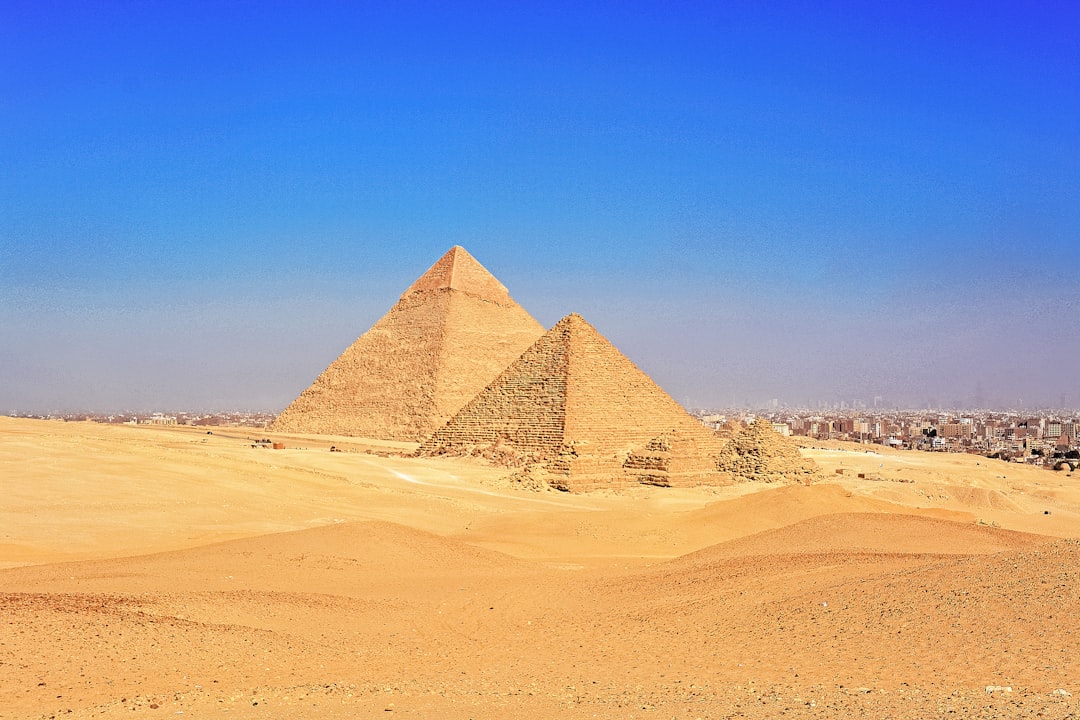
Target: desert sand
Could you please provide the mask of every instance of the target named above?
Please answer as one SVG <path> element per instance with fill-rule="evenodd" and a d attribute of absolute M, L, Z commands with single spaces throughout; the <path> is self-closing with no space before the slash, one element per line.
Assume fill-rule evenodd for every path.
<path fill-rule="evenodd" d="M 223 428 L 121 426 L 0 418 L 0 718 L 119 717 L 774 718 L 1079 717 L 1080 704 L 1080 477 L 996 461 L 837 443 L 801 449 L 821 469 L 814 484 L 743 483 L 719 488 L 639 488 L 579 494 L 524 489 L 504 480 L 507 471 L 471 459 L 401 457 L 416 444 Z M 263 436 L 285 443 L 283 451 L 251 447 Z"/>

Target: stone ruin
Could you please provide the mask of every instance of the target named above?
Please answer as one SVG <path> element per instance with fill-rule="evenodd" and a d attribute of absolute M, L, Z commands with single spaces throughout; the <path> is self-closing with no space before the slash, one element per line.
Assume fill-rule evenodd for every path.
<path fill-rule="evenodd" d="M 729 473 L 739 481 L 784 482 L 809 482 L 817 471 L 817 465 L 810 459 L 803 457 L 795 443 L 776 432 L 769 421 L 759 418 L 736 434 L 722 449 L 717 459 L 718 469 Z"/>

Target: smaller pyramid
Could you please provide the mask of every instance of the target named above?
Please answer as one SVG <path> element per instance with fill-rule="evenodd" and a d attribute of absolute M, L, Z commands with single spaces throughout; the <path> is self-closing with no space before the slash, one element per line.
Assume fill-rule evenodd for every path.
<path fill-rule="evenodd" d="M 373 326 L 340 355 L 276 419 L 270 429 L 283 432 L 344 435 L 417 442 L 445 422 L 543 334 L 543 327 L 512 299 L 506 288 L 461 246 L 454 246 L 406 290 L 396 304 Z"/>
<path fill-rule="evenodd" d="M 564 490 L 583 491 L 640 484 L 679 486 L 730 483 L 729 475 L 717 471 L 716 462 L 722 443 L 580 316 L 574 313 L 561 320 L 443 426 L 422 443 L 420 455 L 482 455 L 511 466 L 541 468 L 549 484 Z"/>
<path fill-rule="evenodd" d="M 763 418 L 759 418 L 737 434 L 722 450 L 718 459 L 718 468 L 731 474 L 738 481 L 784 482 L 803 482 L 817 472 L 817 465 L 810 459 L 803 457 L 795 443 L 774 430 L 771 423 Z"/>

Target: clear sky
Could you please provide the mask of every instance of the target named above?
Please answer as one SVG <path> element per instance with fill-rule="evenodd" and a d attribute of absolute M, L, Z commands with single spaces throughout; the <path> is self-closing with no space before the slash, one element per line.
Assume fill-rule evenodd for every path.
<path fill-rule="evenodd" d="M 684 405 L 713 407 L 778 400 L 794 405 L 880 396 L 889 404 L 1080 406 L 1080 7 L 1076 2 L 556 3 L 0 2 L 0 412 L 143 409 L 281 409 L 396 301 L 402 291 L 453 244 L 463 244 L 545 326 L 578 311 Z"/>

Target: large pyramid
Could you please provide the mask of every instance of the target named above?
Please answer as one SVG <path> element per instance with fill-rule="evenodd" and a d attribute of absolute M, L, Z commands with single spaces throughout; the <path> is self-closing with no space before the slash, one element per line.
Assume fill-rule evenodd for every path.
<path fill-rule="evenodd" d="M 716 471 L 716 460 L 723 442 L 688 413 L 580 316 L 574 313 L 561 320 L 419 448 L 420 455 L 482 454 L 543 470 L 547 482 L 562 489 L 580 491 L 640 483 L 677 486 L 729 483 L 730 475 Z"/>
<path fill-rule="evenodd" d="M 286 432 L 348 435 L 417 442 L 451 417 L 544 333 L 543 327 L 512 299 L 506 288 L 463 248 L 455 245 L 412 285 L 388 313 L 350 346 L 276 418 L 270 429 Z"/>

